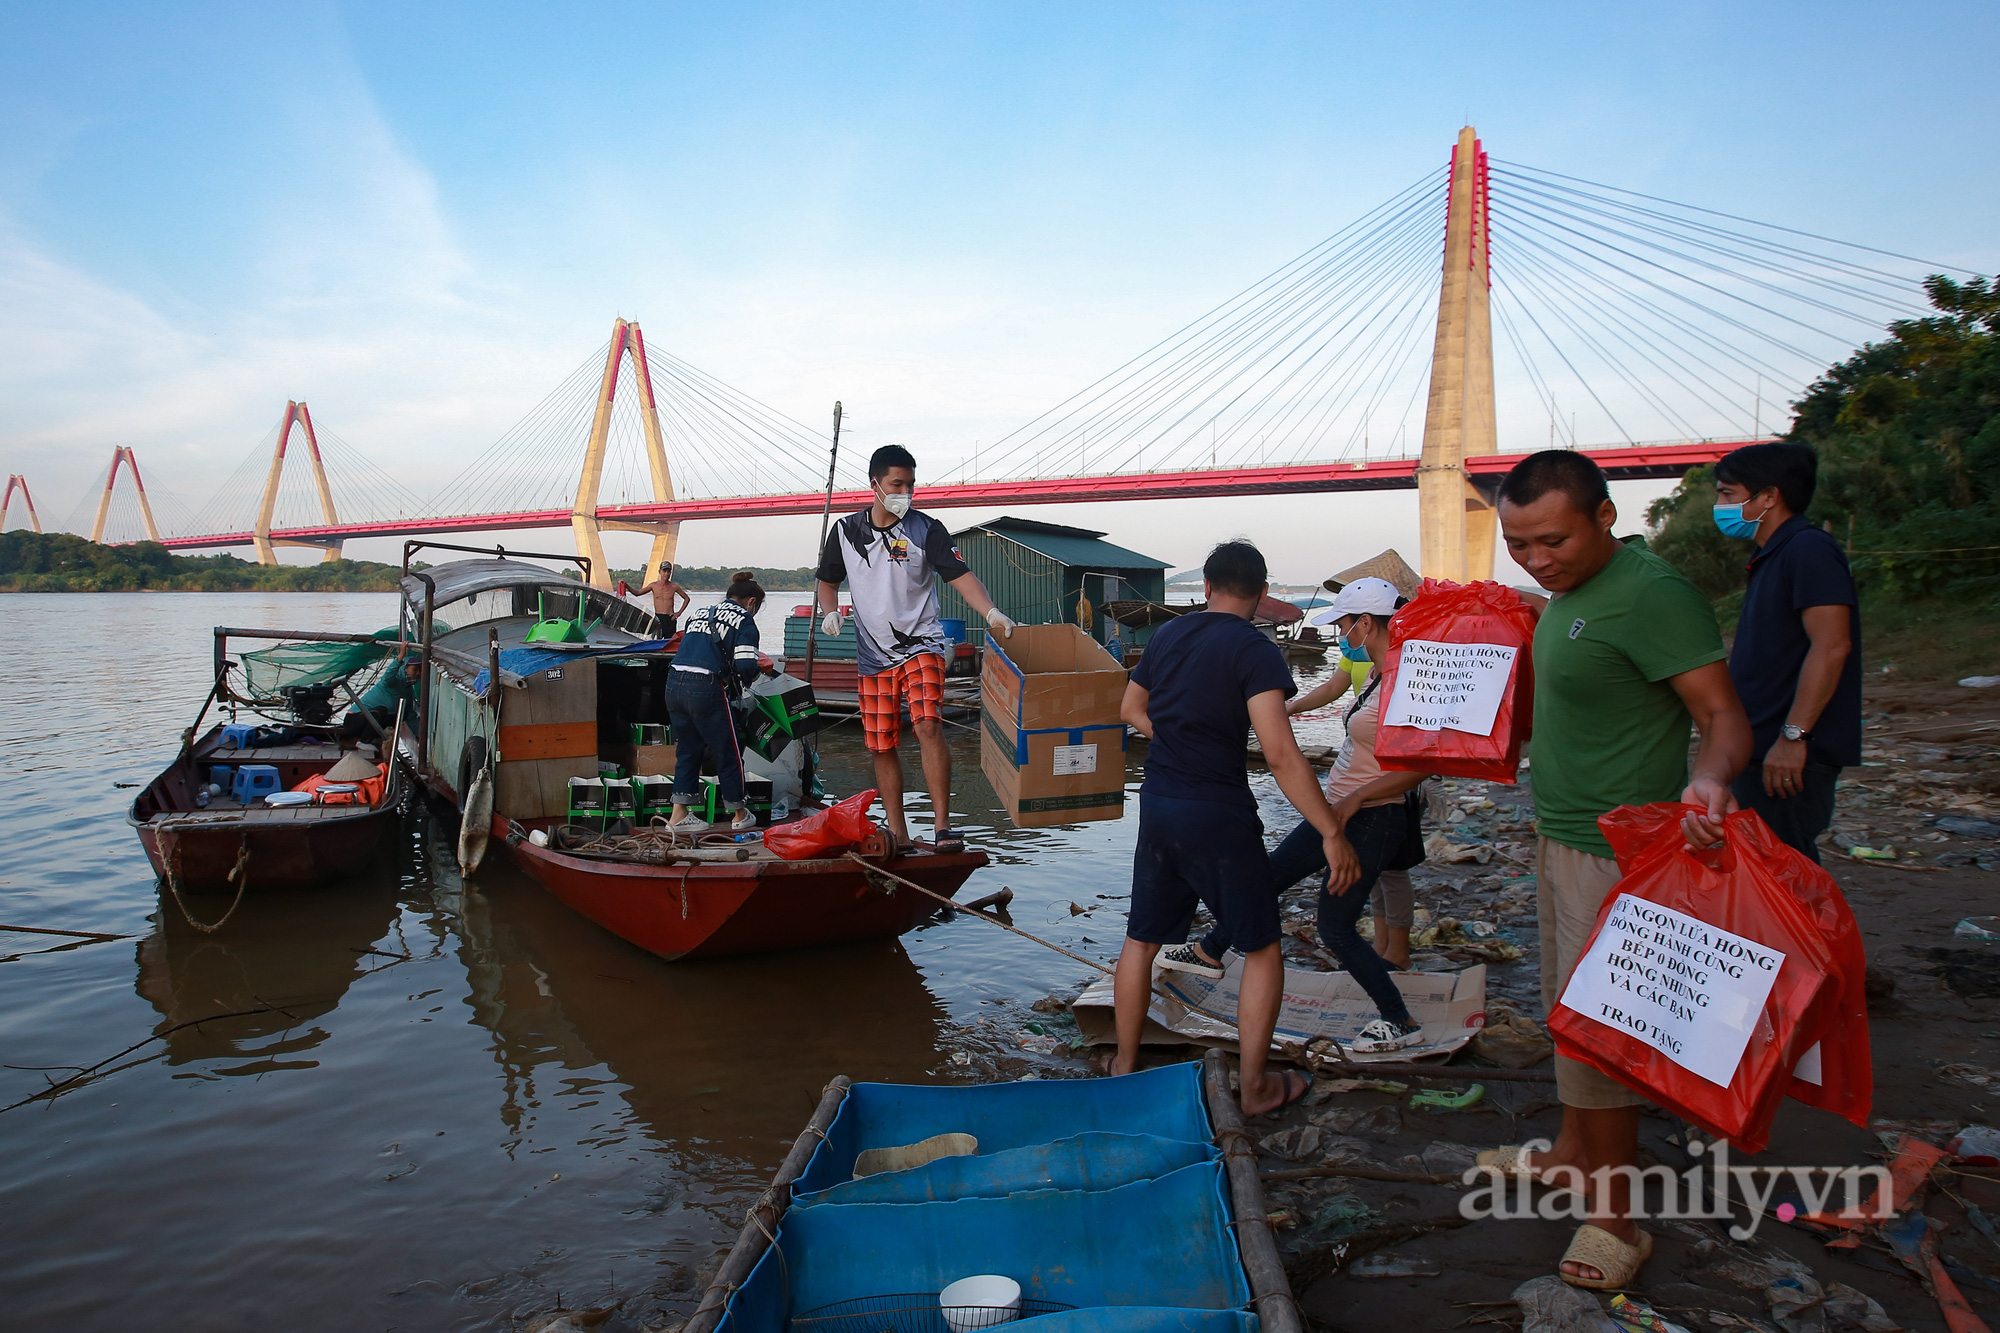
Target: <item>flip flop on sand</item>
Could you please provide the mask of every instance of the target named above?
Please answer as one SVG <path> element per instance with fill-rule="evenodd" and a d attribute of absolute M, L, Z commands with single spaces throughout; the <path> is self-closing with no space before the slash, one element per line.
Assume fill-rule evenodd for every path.
<path fill-rule="evenodd" d="M 1569 1187 L 1549 1184 L 1522 1162 L 1525 1145 L 1507 1145 L 1499 1148 L 1484 1150 L 1478 1153 L 1475 1160 L 1476 1167 L 1494 1169 L 1504 1178 L 1511 1181 L 1525 1180 L 1542 1185 L 1558 1193 L 1575 1193 Z"/>
<path fill-rule="evenodd" d="M 1313 1080 L 1310 1076 L 1292 1069 L 1285 1069 L 1278 1072 L 1286 1092 L 1283 1098 L 1277 1105 L 1257 1114 L 1264 1115 L 1277 1114 L 1303 1099 L 1311 1090 Z"/>
<path fill-rule="evenodd" d="M 1565 1283 L 1578 1287 L 1599 1290 L 1614 1290 L 1630 1286 L 1644 1262 L 1650 1257 L 1653 1247 L 1652 1236 L 1642 1230 L 1637 1244 L 1628 1244 L 1609 1231 L 1587 1223 L 1579 1227 L 1561 1262 L 1595 1268 L 1601 1276 L 1593 1280 L 1559 1270 L 1559 1275 Z"/>

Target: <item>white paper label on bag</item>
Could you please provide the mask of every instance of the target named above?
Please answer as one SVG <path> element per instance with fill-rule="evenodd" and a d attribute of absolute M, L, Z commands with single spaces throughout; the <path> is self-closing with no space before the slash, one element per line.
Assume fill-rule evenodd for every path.
<path fill-rule="evenodd" d="M 1801 1056 L 1793 1072 L 1794 1076 L 1815 1086 L 1823 1086 L 1822 1059 L 1822 1043 L 1816 1043 Z"/>
<path fill-rule="evenodd" d="M 1729 1086 L 1786 956 L 1782 952 L 1666 907 L 1621 892 L 1594 940 L 1574 970 L 1559 1003 L 1579 1014 L 1631 1034 L 1682 1067 L 1719 1086 Z"/>
<path fill-rule="evenodd" d="M 1053 775 L 1060 776 L 1092 774 L 1097 771 L 1097 744 L 1079 745 L 1057 746 L 1053 748 Z"/>
<path fill-rule="evenodd" d="M 1382 717 L 1382 724 L 1432 731 L 1450 729 L 1481 736 L 1490 736 L 1519 646 L 1410 640 L 1403 643 L 1394 689 Z"/>

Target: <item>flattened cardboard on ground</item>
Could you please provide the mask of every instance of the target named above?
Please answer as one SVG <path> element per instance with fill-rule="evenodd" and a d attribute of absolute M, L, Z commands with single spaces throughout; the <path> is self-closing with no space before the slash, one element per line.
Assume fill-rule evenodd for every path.
<path fill-rule="evenodd" d="M 1119 715 L 1128 674 L 1101 646 L 1073 624 L 1019 626 L 1010 637 L 988 636 L 982 679 L 981 768 L 1017 827 L 1040 827 L 1122 816 L 1125 782 L 1125 727 Z"/>
<path fill-rule="evenodd" d="M 1394 1062 L 1446 1056 L 1469 1043 L 1485 1025 L 1486 969 L 1482 963 L 1457 972 L 1395 973 L 1394 980 L 1414 1018 L 1425 1026 L 1421 1043 L 1376 1056 L 1349 1054 L 1355 1062 L 1381 1061 Z M 1156 975 L 1175 1000 L 1154 991 L 1142 1037 L 1144 1044 L 1170 1045 L 1191 1043 L 1237 1050 L 1234 1020 L 1237 1011 L 1242 958 L 1233 958 L 1220 981 L 1169 970 Z M 1380 1015 L 1360 984 L 1347 972 L 1311 972 L 1287 968 L 1284 996 L 1273 1047 L 1331 1037 L 1347 1049 L 1360 1028 Z M 1071 1008 L 1086 1043 L 1096 1045 L 1115 1044 L 1112 979 L 1106 975 L 1083 990 Z"/>

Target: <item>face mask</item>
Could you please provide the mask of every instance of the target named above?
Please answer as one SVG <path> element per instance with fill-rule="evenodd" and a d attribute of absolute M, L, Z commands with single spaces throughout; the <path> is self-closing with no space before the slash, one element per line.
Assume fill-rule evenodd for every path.
<path fill-rule="evenodd" d="M 1343 636 L 1339 641 L 1341 653 L 1351 662 L 1367 662 L 1371 660 L 1366 647 Z"/>
<path fill-rule="evenodd" d="M 881 495 L 882 506 L 895 517 L 899 519 L 908 514 L 914 497 L 907 493 L 886 493 Z"/>
<path fill-rule="evenodd" d="M 1769 508 L 1757 518 L 1746 518 L 1743 513 L 1744 504 L 1730 505 L 1715 505 L 1712 512 L 1714 523 L 1724 536 L 1739 539 L 1751 539 L 1755 537 L 1761 522 L 1761 518 L 1769 513 Z"/>

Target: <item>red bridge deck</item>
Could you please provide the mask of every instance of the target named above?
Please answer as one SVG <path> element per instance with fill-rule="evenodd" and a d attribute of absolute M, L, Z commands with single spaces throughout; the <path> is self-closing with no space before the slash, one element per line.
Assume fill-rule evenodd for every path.
<path fill-rule="evenodd" d="M 920 500 L 925 510 L 1063 503 L 1290 494 L 1416 488 L 1416 458 L 1242 468 L 1080 476 L 920 486 Z M 569 509 L 496 514 L 447 516 L 273 530 L 274 540 L 314 541 L 563 527 L 571 522 Z M 824 492 L 719 497 L 598 506 L 598 521 L 654 522 L 818 514 L 825 502 Z M 1693 442 L 1588 451 L 1613 479 L 1676 478 L 1692 467 L 1711 462 L 1751 440 Z M 252 533 L 244 532 L 167 538 L 163 545 L 177 550 L 252 545 Z M 1468 460 L 1468 471 L 1476 477 L 1498 477 L 1526 455 L 1502 454 Z M 870 491 L 843 491 L 834 495 L 835 510 L 855 510 L 869 503 Z"/>

